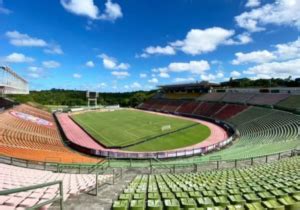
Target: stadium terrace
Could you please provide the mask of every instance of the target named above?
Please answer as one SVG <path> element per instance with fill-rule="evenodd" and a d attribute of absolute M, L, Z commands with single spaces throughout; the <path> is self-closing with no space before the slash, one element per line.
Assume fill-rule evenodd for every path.
<path fill-rule="evenodd" d="M 157 210 L 300 210 L 300 0 L 247 0 L 238 2 L 225 0 L 195 1 L 175 0 L 170 2 L 153 0 L 133 1 L 107 0 L 80 0 L 34 1 L 0 0 L 0 194 L 0 210 Z"/>

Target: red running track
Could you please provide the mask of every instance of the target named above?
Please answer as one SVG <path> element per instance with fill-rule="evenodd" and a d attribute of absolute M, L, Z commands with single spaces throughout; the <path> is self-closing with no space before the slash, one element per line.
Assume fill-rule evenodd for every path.
<path fill-rule="evenodd" d="M 104 147 L 99 144 L 92 138 L 79 126 L 70 118 L 68 114 L 64 113 L 57 113 L 56 116 L 65 134 L 69 141 L 73 142 L 73 143 L 83 147 L 96 150 L 116 152 L 125 153 L 146 153 L 148 152 L 136 152 L 128 151 L 117 149 L 109 149 Z M 189 149 L 194 149 L 206 147 L 219 143 L 227 139 L 228 136 L 225 130 L 217 125 L 206 121 L 189 118 L 179 116 L 163 114 L 164 113 L 150 112 L 154 114 L 165 115 L 170 117 L 187 119 L 204 125 L 208 127 L 211 131 L 211 135 L 203 141 L 197 144 L 190 146 L 166 151 L 165 149 L 164 152 L 174 151 L 172 152 L 179 151 L 183 151 Z M 149 152 L 150 154 L 154 152 Z"/>

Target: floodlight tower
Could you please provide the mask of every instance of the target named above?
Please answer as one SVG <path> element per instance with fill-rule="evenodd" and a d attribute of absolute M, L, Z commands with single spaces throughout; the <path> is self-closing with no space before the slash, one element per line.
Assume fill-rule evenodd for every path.
<path fill-rule="evenodd" d="M 94 106 L 97 106 L 97 100 L 99 96 L 100 95 L 96 92 L 92 92 L 88 91 L 87 90 L 86 95 L 88 103 L 88 107 L 90 107 L 92 101 L 94 104 Z"/>

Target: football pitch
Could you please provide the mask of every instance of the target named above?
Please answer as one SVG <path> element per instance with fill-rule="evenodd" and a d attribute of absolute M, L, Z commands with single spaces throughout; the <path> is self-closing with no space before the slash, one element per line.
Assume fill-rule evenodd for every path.
<path fill-rule="evenodd" d="M 119 147 L 123 147 L 123 150 L 136 151 L 160 151 L 174 149 L 193 145 L 206 139 L 210 134 L 210 129 L 206 126 L 184 119 L 175 118 L 161 115 L 132 110 L 117 110 L 119 111 L 103 112 L 89 112 L 73 115 L 72 119 L 88 132 L 91 136 L 102 144 L 108 147 L 116 146 Z"/>

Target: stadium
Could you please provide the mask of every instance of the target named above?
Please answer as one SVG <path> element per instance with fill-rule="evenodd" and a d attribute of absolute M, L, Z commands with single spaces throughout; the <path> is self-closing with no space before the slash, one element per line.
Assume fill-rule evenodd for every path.
<path fill-rule="evenodd" d="M 299 163 L 299 126 L 300 88 L 250 88 L 242 89 L 222 87 L 214 83 L 203 82 L 161 86 L 156 94 L 133 109 L 116 106 L 98 106 L 80 107 L 63 110 L 58 109 L 51 113 L 31 105 L 17 103 L 5 97 L 1 97 L 1 173 L 2 177 L 1 208 L 5 209 L 16 208 L 58 208 L 84 205 L 88 205 L 99 197 L 98 205 L 111 209 L 193 209 L 197 208 L 204 209 L 214 208 L 219 209 L 300 209 L 298 178 Z M 28 83 L 9 68 L 3 66 L 2 70 L 7 75 L 0 85 L 3 96 L 14 94 L 28 94 Z M 87 101 L 93 101 L 100 96 L 98 93 L 86 92 Z M 112 194 L 117 193 L 110 203 L 105 203 L 104 193 Z M 16 83 L 5 82 L 10 80 Z"/>
<path fill-rule="evenodd" d="M 300 210 L 300 56 L 299 15 L 300 3 L 296 0 L 245 0 L 236 5 L 230 1 L 193 1 L 175 0 L 170 4 L 164 2 L 146 1 L 139 5 L 133 1 L 67 0 L 40 2 L 32 0 L 30 8 L 25 1 L 0 1 L 0 17 L 5 24 L 0 24 L 0 41 L 2 48 L 0 54 L 0 210 L 46 209 L 133 210 Z M 184 39 L 179 33 L 191 27 Z M 103 52 L 117 55 L 123 62 Z M 149 45 L 140 52 L 136 49 Z M 144 30 L 137 33 L 139 27 Z M 3 52 L 10 55 L 2 56 Z"/>

